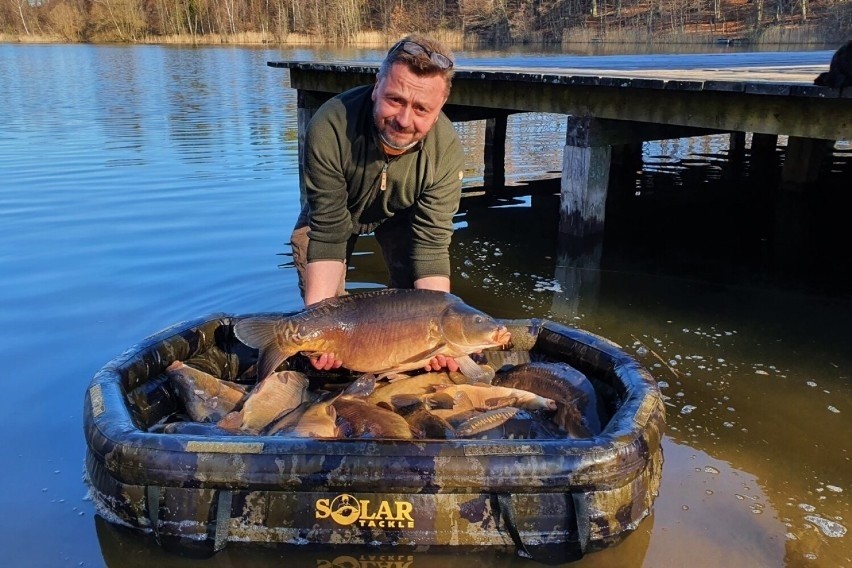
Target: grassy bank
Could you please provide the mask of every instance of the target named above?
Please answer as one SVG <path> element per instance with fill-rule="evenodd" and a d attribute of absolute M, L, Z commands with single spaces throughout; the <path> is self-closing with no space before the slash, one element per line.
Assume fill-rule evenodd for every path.
<path fill-rule="evenodd" d="M 571 28 L 563 32 L 561 44 L 613 44 L 668 45 L 672 44 L 713 45 L 724 39 L 756 45 L 829 45 L 843 42 L 843 37 L 834 37 L 816 24 L 806 24 L 794 27 L 782 25 L 770 25 L 754 30 L 729 24 L 722 29 L 716 30 L 709 29 L 650 31 L 644 28 L 613 28 L 609 29 Z M 130 40 L 95 41 L 85 43 L 122 43 L 188 45 L 267 45 L 290 46 L 318 46 L 339 45 L 319 35 L 292 33 L 280 35 L 267 32 L 240 32 L 232 34 L 190 34 L 146 35 Z M 431 34 L 453 49 L 494 47 L 493 43 L 474 36 L 465 37 L 460 31 L 439 30 Z M 0 32 L 0 43 L 78 43 L 60 34 L 52 33 L 9 34 Z M 358 32 L 345 44 L 351 47 L 386 48 L 401 36 L 375 32 Z M 529 45 L 559 45 L 559 43 L 533 36 L 517 42 L 500 42 L 498 46 L 506 46 L 515 43 Z"/>
<path fill-rule="evenodd" d="M 689 30 L 675 29 L 652 31 L 642 28 L 618 28 L 598 30 L 585 28 L 566 30 L 562 37 L 562 44 L 580 43 L 653 44 L 716 44 L 723 40 L 758 45 L 782 45 L 786 44 L 821 45 L 843 42 L 842 38 L 834 38 L 823 29 L 815 24 L 806 24 L 794 27 L 779 25 L 770 25 L 755 29 L 751 29 L 732 24 L 712 29 L 708 26 L 695 26 Z"/>
<path fill-rule="evenodd" d="M 16 35 L 0 32 L 0 43 L 24 43 L 28 44 L 49 43 L 119 43 L 181 45 L 270 45 L 293 46 L 323 46 L 334 45 L 325 38 L 317 35 L 290 33 L 282 36 L 265 32 L 240 32 L 232 34 L 192 34 L 144 35 L 134 39 L 91 42 L 75 42 L 59 34 L 51 33 L 32 33 L 24 35 Z M 399 35 L 390 35 L 377 32 L 358 32 L 346 45 L 356 47 L 372 47 L 381 48 L 388 47 L 400 37 Z M 444 30 L 439 30 L 429 35 L 443 42 L 452 49 L 464 48 L 465 42 L 462 33 Z"/>

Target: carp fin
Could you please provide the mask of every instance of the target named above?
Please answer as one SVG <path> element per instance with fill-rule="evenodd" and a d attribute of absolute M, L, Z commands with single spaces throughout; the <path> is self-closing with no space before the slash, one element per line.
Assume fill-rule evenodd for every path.
<path fill-rule="evenodd" d="M 369 373 L 365 373 L 344 388 L 341 393 L 355 398 L 365 398 L 374 392 L 376 388 L 377 378 L 375 374 Z"/>
<path fill-rule="evenodd" d="M 456 432 L 459 437 L 465 437 L 477 435 L 493 428 L 501 426 L 520 413 L 520 409 L 513 407 L 506 407 L 497 409 L 490 410 L 466 420 L 456 428 Z"/>
<path fill-rule="evenodd" d="M 496 410 L 511 407 L 517 407 L 520 403 L 518 397 L 509 395 L 510 396 L 505 396 L 489 398 L 483 401 L 483 406 L 484 410 Z"/>
<path fill-rule="evenodd" d="M 390 409 L 397 412 L 402 411 L 408 411 L 423 406 L 424 402 L 421 397 L 415 394 L 406 393 L 404 394 L 398 394 L 394 395 L 390 398 L 389 405 Z"/>
<path fill-rule="evenodd" d="M 216 423 L 216 426 L 230 432 L 237 432 L 242 425 L 243 417 L 238 411 L 232 411 L 227 414 Z"/>
<path fill-rule="evenodd" d="M 456 356 L 454 360 L 458 363 L 460 372 L 473 381 L 480 383 L 485 383 L 490 384 L 495 375 L 494 369 L 489 366 L 477 364 L 469 355 Z"/>
<path fill-rule="evenodd" d="M 233 325 L 235 335 L 241 342 L 252 348 L 259 349 L 275 341 L 275 336 L 276 324 L 279 318 L 267 317 L 249 317 L 238 321 Z"/>
<path fill-rule="evenodd" d="M 287 358 L 298 352 L 298 350 L 284 351 L 279 347 L 276 336 L 276 332 L 280 318 L 266 317 L 251 317 L 239 321 L 234 324 L 234 333 L 238 340 L 251 348 L 258 349 L 257 374 L 258 382 L 268 376 Z"/>
<path fill-rule="evenodd" d="M 389 383 L 393 383 L 398 381 L 412 378 L 412 376 L 404 373 L 391 372 L 383 376 Z"/>

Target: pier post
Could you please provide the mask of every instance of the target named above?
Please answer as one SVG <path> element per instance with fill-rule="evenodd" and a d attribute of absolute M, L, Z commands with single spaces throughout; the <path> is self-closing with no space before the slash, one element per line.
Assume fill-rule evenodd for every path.
<path fill-rule="evenodd" d="M 589 117 L 568 116 L 561 183 L 560 224 L 558 232 L 576 237 L 586 237 L 603 234 L 605 211 L 605 206 L 611 158 L 611 148 L 609 144 L 595 145 L 595 133 L 599 130 L 595 118 Z"/>
<path fill-rule="evenodd" d="M 766 181 L 773 180 L 777 182 L 777 170 L 778 166 L 777 159 L 777 150 L 778 136 L 773 134 L 753 133 L 752 137 L 750 157 L 752 175 L 757 179 Z"/>
<path fill-rule="evenodd" d="M 568 116 L 561 185 L 560 211 L 555 278 L 562 287 L 561 293 L 555 294 L 552 306 L 553 313 L 568 317 L 579 316 L 581 299 L 587 309 L 595 310 L 600 284 L 599 268 L 601 259 L 606 200 L 612 151 L 609 143 L 600 135 L 603 129 L 601 123 L 592 117 Z"/>
<path fill-rule="evenodd" d="M 502 114 L 495 117 L 486 119 L 485 124 L 484 163 L 484 185 L 486 190 L 499 192 L 505 189 L 505 158 L 506 150 L 507 114 Z"/>
<path fill-rule="evenodd" d="M 800 191 L 805 187 L 816 182 L 823 162 L 833 147 L 833 141 L 809 138 L 791 137 L 788 140 L 785 159 L 781 174 L 781 189 L 789 191 Z"/>
<path fill-rule="evenodd" d="M 745 154 L 745 132 L 732 132 L 729 136 L 729 141 L 728 158 L 730 162 L 740 164 L 743 162 Z"/>

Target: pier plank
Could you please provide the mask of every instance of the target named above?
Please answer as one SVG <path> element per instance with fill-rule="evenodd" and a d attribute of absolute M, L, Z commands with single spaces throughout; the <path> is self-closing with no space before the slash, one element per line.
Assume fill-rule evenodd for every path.
<path fill-rule="evenodd" d="M 534 71 L 518 68 L 459 67 L 456 72 L 449 105 L 477 109 L 482 116 L 492 108 L 495 116 L 508 112 L 545 112 L 730 131 L 755 132 L 832 140 L 852 138 L 852 89 L 836 89 L 813 86 L 813 80 L 827 65 L 687 69 L 616 69 L 539 68 Z M 289 68 L 291 84 L 295 89 L 335 93 L 374 80 L 377 65 L 358 63 L 314 63 L 284 61 L 267 63 L 272 67 Z"/>

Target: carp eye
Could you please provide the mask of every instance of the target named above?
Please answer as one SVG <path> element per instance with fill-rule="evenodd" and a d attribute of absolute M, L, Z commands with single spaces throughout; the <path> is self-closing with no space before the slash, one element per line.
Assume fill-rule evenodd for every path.
<path fill-rule="evenodd" d="M 483 317 L 480 315 L 476 315 L 474 318 L 474 323 L 479 324 L 483 323 Z"/>

